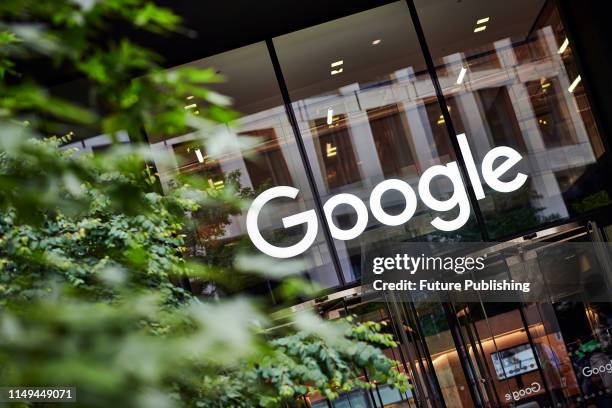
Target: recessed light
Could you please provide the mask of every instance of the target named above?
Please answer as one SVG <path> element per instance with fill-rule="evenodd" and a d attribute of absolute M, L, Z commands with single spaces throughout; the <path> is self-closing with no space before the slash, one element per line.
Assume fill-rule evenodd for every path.
<path fill-rule="evenodd" d="M 195 98 L 194 97 L 193 95 L 190 95 L 186 97 L 187 100 L 191 100 Z"/>
<path fill-rule="evenodd" d="M 343 65 L 343 60 L 339 60 L 339 61 L 332 62 L 331 65 L 332 68 L 335 67 Z"/>
<path fill-rule="evenodd" d="M 197 104 L 192 104 L 185 106 L 184 109 L 189 110 L 189 109 L 193 109 L 197 107 Z"/>
<path fill-rule="evenodd" d="M 330 107 L 327 112 L 327 124 L 330 125 L 333 123 L 333 108 Z"/>
<path fill-rule="evenodd" d="M 210 187 L 216 189 L 216 190 L 220 190 L 224 188 L 224 182 L 223 180 L 215 181 L 214 180 L 209 178 L 208 181 Z"/>
<path fill-rule="evenodd" d="M 466 73 L 467 73 L 467 68 L 463 67 L 461 69 L 458 77 L 456 83 L 458 85 L 462 84 L 463 81 Z"/>
<path fill-rule="evenodd" d="M 568 91 L 571 93 L 573 93 L 575 89 L 580 82 L 581 81 L 581 77 L 579 74 L 574 81 L 571 84 L 568 88 Z"/>
<path fill-rule="evenodd" d="M 327 143 L 326 146 L 326 155 L 328 158 L 333 157 L 337 155 L 337 147 L 333 146 L 331 143 Z"/>
<path fill-rule="evenodd" d="M 569 45 L 569 41 L 567 37 L 564 41 L 558 50 L 558 54 L 562 54 L 565 52 Z"/>
<path fill-rule="evenodd" d="M 482 24 L 487 22 L 491 19 L 488 17 L 483 17 L 485 18 L 481 18 L 477 20 L 476 24 L 479 25 L 477 24 Z"/>
<path fill-rule="evenodd" d="M 200 149 L 195 149 L 195 153 L 197 158 L 200 163 L 202 163 L 204 162 L 204 158 L 202 154 Z"/>
<path fill-rule="evenodd" d="M 377 39 L 373 41 L 372 40 L 372 45 L 375 45 L 373 46 L 380 44 L 382 40 L 381 39 Z"/>
<path fill-rule="evenodd" d="M 331 75 L 335 75 L 339 74 L 343 72 L 343 68 L 338 68 L 340 69 L 334 70 L 331 71 Z"/>
<path fill-rule="evenodd" d="M 474 33 L 480 32 L 486 30 L 487 26 L 485 25 L 483 26 L 479 26 L 475 28 L 474 29 Z"/>

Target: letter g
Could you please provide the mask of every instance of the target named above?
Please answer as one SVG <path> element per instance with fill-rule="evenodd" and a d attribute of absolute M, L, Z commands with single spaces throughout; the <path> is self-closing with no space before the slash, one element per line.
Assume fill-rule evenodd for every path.
<path fill-rule="evenodd" d="M 288 186 L 279 186 L 267 190 L 260 194 L 253 202 L 247 213 L 246 224 L 247 232 L 255 246 L 264 253 L 272 257 L 279 258 L 289 258 L 303 253 L 312 245 L 316 237 L 318 228 L 316 213 L 312 210 L 305 211 L 282 219 L 284 228 L 288 228 L 303 224 L 307 224 L 306 234 L 302 240 L 292 246 L 286 247 L 277 247 L 267 242 L 262 236 L 258 227 L 258 217 L 262 207 L 274 198 L 285 197 L 294 199 L 300 191 L 296 188 Z"/>

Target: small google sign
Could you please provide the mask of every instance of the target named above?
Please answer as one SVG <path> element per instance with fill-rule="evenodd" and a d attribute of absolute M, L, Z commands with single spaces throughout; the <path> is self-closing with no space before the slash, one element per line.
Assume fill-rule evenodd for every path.
<path fill-rule="evenodd" d="M 540 393 L 542 390 L 542 386 L 537 382 L 532 382 L 529 386 L 522 389 L 505 394 L 505 400 L 508 401 L 512 400 L 517 401 L 526 397 L 536 394 Z"/>

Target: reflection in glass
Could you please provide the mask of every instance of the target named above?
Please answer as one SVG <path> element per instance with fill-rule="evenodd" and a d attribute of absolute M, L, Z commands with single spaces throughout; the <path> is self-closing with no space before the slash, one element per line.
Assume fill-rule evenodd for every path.
<path fill-rule="evenodd" d="M 337 193 L 353 194 L 367 203 L 372 187 L 387 178 L 400 178 L 416 189 L 420 175 L 430 166 L 451 162 L 455 156 L 431 79 L 428 74 L 406 2 L 400 1 L 276 38 L 274 44 L 292 101 L 292 105 L 323 202 Z M 411 221 L 396 227 L 386 227 L 370 216 L 367 228 L 359 237 L 349 241 L 334 240 L 334 244 L 339 254 L 344 276 L 348 283 L 360 278 L 361 253 L 375 243 L 430 239 L 441 239 L 430 222 L 438 215 L 420 203 Z M 335 224 L 345 230 L 355 224 L 355 213 L 350 206 L 339 206 L 332 216 Z M 392 191 L 383 195 L 383 208 L 390 214 L 397 214 L 403 211 L 406 203 L 400 194 Z M 432 183 L 431 192 L 442 201 L 453 195 L 453 185 L 444 177 L 436 177 Z M 456 218 L 458 208 L 439 215 L 446 220 Z"/>
<path fill-rule="evenodd" d="M 377 108 L 372 108 L 367 111 L 370 125 L 378 157 L 381 163 L 383 173 L 386 178 L 407 176 L 405 177 L 413 177 L 417 174 L 416 162 L 410 144 L 409 130 L 405 118 L 397 104 L 393 104 Z"/>
<path fill-rule="evenodd" d="M 213 191 L 231 189 L 243 198 L 253 198 L 265 189 L 282 185 L 297 187 L 301 191 L 296 200 L 280 199 L 270 202 L 259 216 L 259 227 L 265 239 L 277 246 L 290 246 L 301 240 L 305 232 L 303 226 L 284 229 L 281 219 L 314 207 L 313 197 L 297 150 L 293 133 L 287 117 L 267 49 L 263 42 L 189 63 L 201 67 L 211 67 L 226 77 L 226 82 L 212 85 L 212 90 L 233 98 L 233 108 L 243 114 L 233 127 L 222 125 L 210 130 L 208 137 L 215 141 L 208 151 L 204 145 L 194 145 L 195 135 L 155 135 L 151 148 L 174 159 L 174 164 L 157 163 L 161 181 L 165 189 L 172 188 L 174 175 L 179 172 L 201 177 Z M 231 258 L 238 249 L 252 245 L 246 234 L 245 213 L 240 209 L 219 208 L 215 211 L 194 214 L 194 228 L 189 237 L 192 249 L 191 255 L 232 268 Z M 320 230 L 315 243 L 302 257 L 306 264 L 305 276 L 325 287 L 337 286 L 339 281 L 331 262 L 328 246 Z M 252 278 L 240 277 L 236 274 L 236 286 L 216 289 L 215 295 L 229 291 L 246 290 L 272 296 L 271 291 L 275 282 L 259 281 Z M 193 280 L 192 286 L 210 296 L 211 285 Z M 187 96 L 186 106 L 197 110 L 201 101 Z"/>
<path fill-rule="evenodd" d="M 331 115 L 331 120 L 325 119 L 315 119 L 313 126 L 313 130 L 319 142 L 320 155 L 323 159 L 321 163 L 327 186 L 330 191 L 359 181 L 360 179 L 359 172 L 352 143 L 347 125 L 346 117 L 342 115 L 335 116 Z"/>
<path fill-rule="evenodd" d="M 491 239 L 509 236 L 550 221 L 568 218 L 610 203 L 606 186 L 609 182 L 602 159 L 604 149 L 577 67 L 571 43 L 568 39 L 554 2 L 539 0 L 468 2 L 447 2 L 439 0 L 416 0 L 417 9 L 434 62 L 441 87 L 447 101 L 453 100 L 457 107 L 449 110 L 455 131 L 467 134 L 478 162 L 493 146 L 506 145 L 514 148 L 523 154 L 524 160 L 515 168 L 529 175 L 530 182 L 518 191 L 501 199 L 495 192 L 486 191 L 487 197 L 479 202 Z M 486 29 L 476 31 L 477 20 L 487 17 Z M 593 178 L 599 178 L 599 183 L 594 183 Z"/>

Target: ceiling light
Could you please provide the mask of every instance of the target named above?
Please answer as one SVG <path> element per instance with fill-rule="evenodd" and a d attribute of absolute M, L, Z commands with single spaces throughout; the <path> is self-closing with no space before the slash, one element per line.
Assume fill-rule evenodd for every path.
<path fill-rule="evenodd" d="M 568 88 L 568 91 L 571 93 L 573 93 L 576 87 L 579 83 L 581 81 L 581 77 L 579 74 L 574 81 L 571 84 Z"/>
<path fill-rule="evenodd" d="M 373 41 L 372 40 L 372 45 L 376 46 L 376 45 L 380 44 L 382 40 L 381 39 L 377 39 Z"/>
<path fill-rule="evenodd" d="M 327 112 L 327 124 L 330 125 L 333 123 L 333 108 L 330 107 Z"/>
<path fill-rule="evenodd" d="M 467 68 L 463 67 L 461 69 L 458 77 L 456 83 L 458 85 L 462 84 L 463 81 L 466 73 L 467 73 Z"/>
<path fill-rule="evenodd" d="M 195 149 L 195 153 L 197 158 L 200 163 L 202 163 L 204 162 L 204 158 L 200 149 Z"/>
<path fill-rule="evenodd" d="M 193 95 L 190 95 L 186 97 L 187 100 L 191 100 L 195 98 L 194 97 Z"/>
<path fill-rule="evenodd" d="M 476 23 L 477 24 L 482 24 L 487 22 L 491 19 L 488 17 L 483 17 L 485 18 L 478 19 Z"/>
<path fill-rule="evenodd" d="M 339 74 L 343 72 L 343 68 L 339 68 L 338 70 L 333 70 L 331 71 L 331 75 L 335 75 Z"/>
<path fill-rule="evenodd" d="M 224 181 L 223 180 L 215 181 L 214 180 L 209 178 L 208 180 L 209 186 L 217 190 L 219 190 L 223 189 L 224 185 Z"/>
<path fill-rule="evenodd" d="M 332 145 L 331 143 L 327 143 L 326 146 L 326 155 L 328 158 L 333 157 L 337 155 L 337 148 L 333 146 Z"/>
<path fill-rule="evenodd" d="M 566 50 L 569 45 L 569 41 L 567 37 L 566 37 L 562 44 L 558 50 L 558 54 L 563 54 Z"/>
<path fill-rule="evenodd" d="M 343 60 L 341 60 L 331 63 L 331 67 L 333 67 L 331 68 L 343 65 Z"/>
<path fill-rule="evenodd" d="M 193 109 L 197 107 L 197 104 L 192 104 L 185 106 L 184 109 L 189 110 L 189 109 Z"/>
<path fill-rule="evenodd" d="M 474 29 L 474 33 L 480 32 L 486 30 L 487 26 L 485 25 L 483 26 L 479 26 L 475 28 Z"/>
<path fill-rule="evenodd" d="M 445 120 L 443 116 L 444 115 L 440 115 L 438 121 L 437 119 L 437 124 L 440 125 L 444 124 L 445 122 Z"/>

